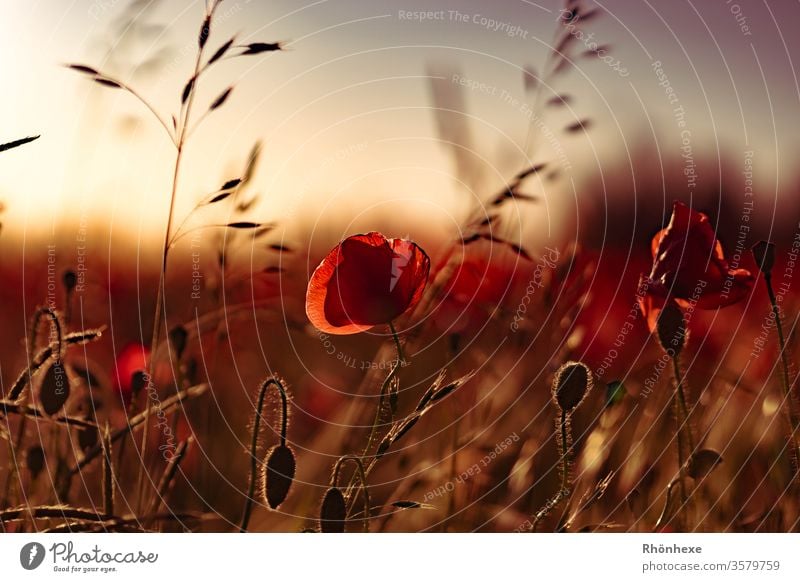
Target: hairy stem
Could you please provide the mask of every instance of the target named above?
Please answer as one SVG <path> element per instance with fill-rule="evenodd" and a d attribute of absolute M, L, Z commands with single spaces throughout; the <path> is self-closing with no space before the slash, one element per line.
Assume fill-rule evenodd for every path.
<path fill-rule="evenodd" d="M 559 418 L 557 422 L 558 428 L 559 467 L 561 472 L 561 486 L 555 495 L 548 500 L 545 504 L 535 515 L 529 531 L 535 532 L 540 521 L 542 520 L 566 498 L 571 494 L 571 489 L 569 479 L 572 463 L 572 441 L 569 416 L 567 412 L 562 410 Z"/>
<path fill-rule="evenodd" d="M 790 455 L 793 471 L 792 480 L 800 483 L 800 449 L 797 442 L 798 426 L 798 417 L 794 407 L 794 401 L 791 387 L 787 349 L 778 303 L 771 283 L 771 274 L 765 273 L 764 278 L 776 326 L 779 343 L 782 373 L 782 384 L 784 400 L 784 410 L 789 428 L 788 444 L 791 450 Z"/>
<path fill-rule="evenodd" d="M 688 409 L 685 395 L 683 378 L 680 369 L 679 355 L 676 355 L 672 357 L 673 370 L 679 407 L 683 418 L 679 430 L 685 431 L 686 440 L 688 441 L 689 455 L 693 454 L 695 450 Z"/>
<path fill-rule="evenodd" d="M 676 440 L 678 459 L 678 475 L 677 479 L 679 487 L 681 502 L 681 507 L 679 508 L 677 516 L 681 530 L 685 530 L 685 525 L 683 516 L 683 512 L 687 505 L 688 499 L 684 477 L 685 468 L 684 447 L 684 433 L 682 429 L 682 413 L 677 388 L 673 395 L 673 406 L 677 424 L 676 429 Z"/>
<path fill-rule="evenodd" d="M 361 458 L 353 455 L 346 455 L 339 458 L 335 466 L 332 474 L 331 485 L 333 487 L 337 486 L 339 473 L 342 465 L 349 460 L 356 464 L 356 471 L 353 476 L 357 475 L 361 483 L 361 491 L 363 496 L 364 508 L 363 528 L 365 533 L 369 532 L 369 522 L 371 515 L 370 499 L 368 490 L 367 475 Z M 354 494 L 352 498 L 346 498 L 350 507 L 347 513 L 351 510 L 356 498 Z"/>
<path fill-rule="evenodd" d="M 263 382 L 259 391 L 256 411 L 252 433 L 250 453 L 250 477 L 247 496 L 239 529 L 242 533 L 246 532 L 252 511 L 253 500 L 258 472 L 258 463 L 257 454 L 260 423 L 264 403 L 267 391 L 271 386 L 275 386 L 280 392 L 282 407 L 280 442 L 281 446 L 286 446 L 286 438 L 288 418 L 288 402 L 284 386 L 278 379 L 273 377 Z"/>

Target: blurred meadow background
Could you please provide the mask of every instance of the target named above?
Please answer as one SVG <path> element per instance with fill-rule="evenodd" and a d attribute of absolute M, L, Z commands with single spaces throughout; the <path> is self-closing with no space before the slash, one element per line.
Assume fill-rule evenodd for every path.
<path fill-rule="evenodd" d="M 562 487 L 567 455 L 569 493 L 540 518 L 539 531 L 794 531 L 798 526 L 798 480 L 782 412 L 796 396 L 798 285 L 793 279 L 800 227 L 796 118 L 800 94 L 795 68 L 800 42 L 790 31 L 800 16 L 798 5 L 752 0 L 689 2 L 462 0 L 411 1 L 113 0 L 10 2 L 0 22 L 0 144 L 40 134 L 37 140 L 0 153 L 0 376 L 4 399 L 46 341 L 44 327 L 30 327 L 40 305 L 53 308 L 66 332 L 102 329 L 100 339 L 67 349 L 64 361 L 71 392 L 63 407 L 66 424 L 47 414 L 0 414 L 0 524 L 6 532 L 54 528 L 229 531 L 238 529 L 248 494 L 252 434 L 259 384 L 277 374 L 288 388 L 288 440 L 298 464 L 289 495 L 276 510 L 255 497 L 250 531 L 315 530 L 333 467 L 343 454 L 375 459 L 368 446 L 414 412 L 431 387 L 465 377 L 377 461 L 368 478 L 370 513 L 365 520 L 354 462 L 343 469 L 349 531 L 523 531 Z M 708 470 L 680 469 L 675 452 L 674 377 L 637 304 L 637 282 L 651 270 L 653 236 L 667 225 L 676 199 L 707 216 L 732 268 L 748 269 L 756 279 L 750 294 L 732 306 L 692 312 L 680 360 L 698 449 L 719 454 Z M 380 388 L 395 362 L 395 343 L 386 325 L 355 335 L 327 335 L 310 325 L 305 310 L 307 283 L 317 265 L 341 239 L 370 230 L 416 242 L 431 257 L 430 292 L 396 327 L 406 352 L 390 420 L 383 419 Z M 98 460 L 80 467 L 88 452 L 105 458 L 102 430 L 124 431 L 133 416 L 195 384 L 209 388 L 167 412 L 170 432 L 185 448 L 174 470 L 158 454 L 165 432 L 145 421 L 150 440 L 143 463 L 141 427 L 114 441 L 106 470 Z M 593 374 L 593 387 L 570 419 L 571 455 L 559 449 L 559 422 L 550 387 L 567 361 L 582 361 Z M 790 398 L 782 396 L 783 366 L 767 291 L 749 248 L 763 238 L 775 244 L 774 282 L 779 293 Z M 278 438 L 281 402 L 269 395 L 257 439 L 258 471 Z M 204 59 L 232 38 L 232 48 L 190 88 L 202 24 L 213 8 Z M 180 134 L 188 95 L 195 106 L 170 209 L 176 150 L 168 133 Z M 168 253 L 159 341 L 152 340 L 167 224 L 177 236 Z M 670 507 L 676 472 L 691 492 L 681 511 Z M 19 507 L 84 508 L 95 516 L 19 511 Z M 141 370 L 150 370 L 157 400 L 131 384 Z M 167 131 L 140 100 L 98 77 L 131 86 L 163 118 Z M 28 375 L 31 395 L 45 382 L 35 370 Z M 278 44 L 245 55 L 255 42 Z M 165 518 L 144 518 L 143 505 Z"/>

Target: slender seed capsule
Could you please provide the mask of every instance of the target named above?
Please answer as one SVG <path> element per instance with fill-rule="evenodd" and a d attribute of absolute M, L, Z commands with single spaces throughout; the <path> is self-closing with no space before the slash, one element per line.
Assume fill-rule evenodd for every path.
<path fill-rule="evenodd" d="M 344 496 L 341 490 L 336 487 L 331 487 L 325 494 L 322 503 L 320 513 L 320 524 L 322 533 L 343 533 L 345 530 L 346 516 L 346 504 Z"/>
<path fill-rule="evenodd" d="M 286 498 L 293 482 L 296 466 L 294 454 L 289 447 L 282 445 L 276 445 L 269 450 L 262 474 L 262 488 L 267 505 L 272 509 L 276 509 Z"/>

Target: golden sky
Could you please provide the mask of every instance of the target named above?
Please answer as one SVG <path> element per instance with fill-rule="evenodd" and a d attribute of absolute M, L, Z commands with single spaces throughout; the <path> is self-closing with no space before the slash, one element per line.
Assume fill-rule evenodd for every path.
<path fill-rule="evenodd" d="M 351 230 L 368 227 L 374 215 L 403 216 L 434 228 L 453 228 L 463 218 L 470 193 L 442 140 L 432 108 L 431 75 L 462 96 L 467 144 L 485 189 L 493 191 L 523 166 L 528 123 L 522 68 L 529 65 L 540 69 L 550 45 L 561 3 L 518 0 L 490 3 L 468 0 L 392 2 L 224 0 L 209 44 L 213 49 L 235 33 L 243 42 L 287 41 L 286 52 L 226 62 L 202 81 L 199 102 L 206 105 L 229 84 L 236 85 L 230 101 L 199 129 L 189 147 L 180 185 L 178 215 L 187 211 L 196 200 L 238 174 L 254 141 L 264 141 L 264 152 L 254 187 L 264 198 L 257 217 L 301 218 L 312 224 L 335 215 Z M 86 63 L 135 85 L 168 118 L 191 71 L 204 2 L 139 0 L 9 1 L 0 26 L 1 140 L 42 133 L 40 141 L 0 158 L 0 196 L 7 208 L 7 232 L 47 232 L 80 220 L 99 222 L 116 231 L 146 232 L 164 225 L 174 153 L 166 136 L 141 105 L 124 92 L 99 87 L 60 65 L 70 62 Z M 783 3 L 737 2 L 614 1 L 599 2 L 607 13 L 589 28 L 600 45 L 609 45 L 627 76 L 596 59 L 577 59 L 573 70 L 555 80 L 543 93 L 570 92 L 575 102 L 543 121 L 556 135 L 553 141 L 538 135 L 535 160 L 548 160 L 567 168 L 565 179 L 542 189 L 541 225 L 569 211 L 581 180 L 601 173 L 608 162 L 627 158 L 642 133 L 658 132 L 662 153 L 680 153 L 682 134 L 653 62 L 659 62 L 686 113 L 694 152 L 727 153 L 737 161 L 748 148 L 756 150 L 754 165 L 766 190 L 792 182 L 796 139 L 787 121 L 796 119 L 798 88 L 791 61 L 799 49 L 787 26 L 798 9 Z M 593 120 L 593 131 L 577 137 L 560 131 L 567 124 L 586 117 Z M 421 21 L 417 11 L 436 13 Z"/>

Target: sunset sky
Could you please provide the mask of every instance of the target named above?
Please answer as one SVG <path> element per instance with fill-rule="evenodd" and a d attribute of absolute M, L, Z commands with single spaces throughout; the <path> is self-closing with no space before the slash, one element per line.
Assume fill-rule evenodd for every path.
<path fill-rule="evenodd" d="M 201 83 L 198 113 L 231 82 L 236 86 L 229 102 L 202 125 L 189 149 L 180 188 L 178 213 L 240 171 L 255 140 L 265 141 L 255 189 L 264 197 L 254 216 L 314 223 L 322 214 L 341 217 L 346 231 L 368 226 L 373 217 L 403 213 L 431 227 L 453 229 L 466 213 L 468 197 L 493 191 L 523 166 L 527 124 L 522 67 L 540 69 L 549 49 L 561 3 L 514 0 L 488 4 L 476 0 L 380 2 L 321 0 L 314 2 L 224 0 L 210 42 L 212 50 L 235 33 L 242 42 L 286 41 L 286 52 L 225 62 Z M 7 3 L 0 27 L 1 141 L 42 133 L 40 142 L 1 157 L 0 196 L 6 206 L 6 233 L 50 232 L 86 219 L 117 231 L 140 233 L 163 227 L 174 155 L 167 137 L 137 101 L 122 92 L 99 87 L 61 65 L 73 62 L 88 64 L 133 84 L 169 119 L 192 68 L 203 1 L 15 0 Z M 657 132 L 662 156 L 679 155 L 683 137 L 665 89 L 669 84 L 683 109 L 694 155 L 729 155 L 737 164 L 751 148 L 760 189 L 768 196 L 795 183 L 796 134 L 794 130 L 799 93 L 793 62 L 800 57 L 800 40 L 791 33 L 800 9 L 788 2 L 633 2 L 617 0 L 595 3 L 607 13 L 586 26 L 599 45 L 608 45 L 626 76 L 598 59 L 576 58 L 575 67 L 544 89 L 544 98 L 563 91 L 575 96 L 571 106 L 544 119 L 559 141 L 538 138 L 534 161 L 555 159 L 553 147 L 563 149 L 565 178 L 538 190 L 548 202 L 540 207 L 542 225 L 570 212 L 583 179 L 597 179 L 605 162 L 626 159 L 642 135 Z M 437 76 L 464 98 L 469 140 L 485 191 L 469 194 L 437 132 L 429 76 Z M 588 117 L 594 126 L 585 136 L 562 133 L 563 126 Z M 438 12 L 423 22 L 406 14 L 419 10 Z M 586 50 L 580 39 L 571 47 L 572 57 Z M 664 77 L 652 65 L 660 60 Z"/>

